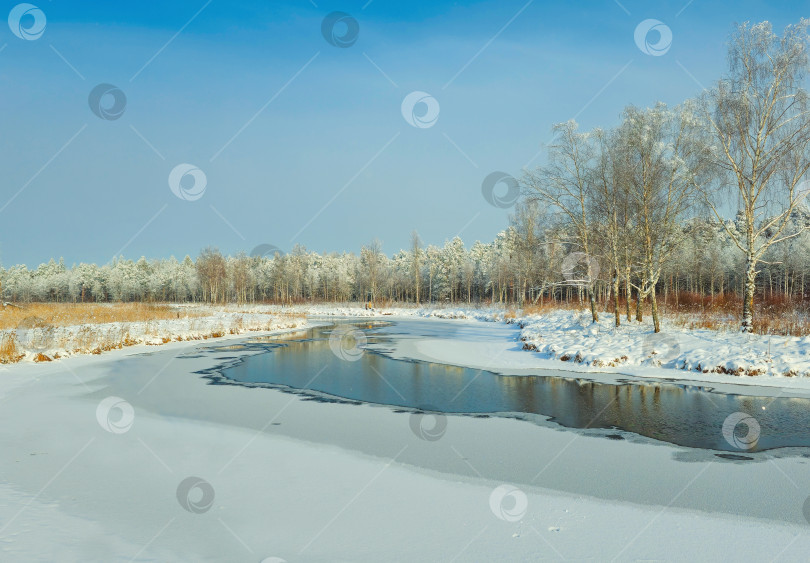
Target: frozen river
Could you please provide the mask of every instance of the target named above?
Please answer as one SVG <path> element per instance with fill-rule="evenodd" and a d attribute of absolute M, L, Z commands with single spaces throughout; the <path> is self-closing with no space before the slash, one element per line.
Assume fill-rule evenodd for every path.
<path fill-rule="evenodd" d="M 437 413 L 511 416 L 538 422 L 550 421 L 566 427 L 614 430 L 605 436 L 618 440 L 630 433 L 682 446 L 745 454 L 779 447 L 810 447 L 810 399 L 804 398 L 727 393 L 700 386 L 667 381 L 623 380 L 604 383 L 584 379 L 565 371 L 536 370 L 534 374 L 502 375 L 486 370 L 453 366 L 435 362 L 391 359 L 386 352 L 404 341 L 426 338 L 453 341 L 458 333 L 451 325 L 420 320 L 364 321 L 342 320 L 289 336 L 255 342 L 247 347 L 265 352 L 249 356 L 219 371 L 225 379 L 212 376 L 219 383 L 231 381 L 308 393 L 316 397 L 345 399 Z M 725 421 L 735 415 L 742 420 L 744 414 L 756 418 L 756 431 L 741 423 L 735 428 Z M 478 327 L 481 337 L 500 327 L 484 324 Z M 465 327 L 465 338 L 475 337 L 475 327 Z"/>

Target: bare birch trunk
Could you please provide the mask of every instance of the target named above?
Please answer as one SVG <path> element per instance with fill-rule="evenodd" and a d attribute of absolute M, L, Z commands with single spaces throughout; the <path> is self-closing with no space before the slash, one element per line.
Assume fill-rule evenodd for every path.
<path fill-rule="evenodd" d="M 630 303 L 631 301 L 632 290 L 630 280 L 630 271 L 628 267 L 625 271 L 625 278 L 626 300 L 626 318 L 628 322 L 632 322 L 631 307 Z"/>
<path fill-rule="evenodd" d="M 621 323 L 620 321 L 619 300 L 620 281 L 618 268 L 614 269 L 613 284 L 612 288 L 614 297 L 614 304 L 615 326 L 619 327 Z"/>
<path fill-rule="evenodd" d="M 753 304 L 756 286 L 756 261 L 753 256 L 748 255 L 746 262 L 746 276 L 744 286 L 744 295 L 741 330 L 745 333 L 749 333 L 753 332 Z"/>

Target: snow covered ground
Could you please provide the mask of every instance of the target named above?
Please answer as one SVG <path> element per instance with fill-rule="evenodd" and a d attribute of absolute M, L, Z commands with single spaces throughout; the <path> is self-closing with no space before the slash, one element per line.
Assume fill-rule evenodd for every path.
<path fill-rule="evenodd" d="M 609 440 L 603 434 L 555 428 L 512 419 L 446 416 L 439 439 L 428 439 L 413 429 L 435 428 L 435 420 L 379 406 L 324 403 L 274 390 L 209 384 L 197 371 L 248 354 L 237 345 L 246 336 L 226 336 L 215 341 L 171 343 L 157 348 L 136 346 L 98 356 L 77 356 L 56 362 L 12 364 L 0 376 L 0 561 L 243 561 L 250 562 L 415 561 L 660 560 L 805 560 L 810 544 L 805 506 L 810 484 L 806 458 L 799 455 L 753 454 L 750 462 L 723 460 L 708 452 L 675 447 L 642 439 Z M 514 348 L 514 331 L 493 325 L 491 334 L 478 337 L 527 358 L 534 356 Z M 473 321 L 423 320 L 439 332 Z M 496 369 L 506 369 L 513 356 L 488 359 Z"/>
<path fill-rule="evenodd" d="M 613 316 L 603 313 L 598 324 L 593 324 L 589 312 L 556 311 L 545 315 L 531 316 L 520 320 L 524 327 L 521 337 L 528 347 L 547 357 L 587 364 L 596 367 L 647 366 L 708 373 L 730 374 L 737 376 L 793 377 L 810 375 L 810 337 L 782 337 L 679 328 L 664 321 L 661 332 L 655 335 L 649 323 L 630 322 L 615 328 Z"/>

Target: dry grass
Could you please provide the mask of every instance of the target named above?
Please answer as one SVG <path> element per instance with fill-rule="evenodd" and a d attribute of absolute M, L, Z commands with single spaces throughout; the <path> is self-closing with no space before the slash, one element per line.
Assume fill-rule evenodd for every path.
<path fill-rule="evenodd" d="M 676 326 L 692 329 L 705 329 L 723 331 L 738 331 L 740 327 L 742 307 L 742 298 L 733 294 L 715 295 L 711 296 L 682 292 L 677 295 L 671 294 L 665 299 L 659 295 L 659 310 L 664 318 Z M 762 335 L 806 336 L 810 335 L 810 301 L 792 300 L 780 295 L 763 298 L 759 296 L 755 297 L 754 332 Z M 570 301 L 548 301 L 541 305 L 530 304 L 523 307 L 522 311 L 510 310 L 506 313 L 507 319 L 520 315 L 539 314 L 562 310 L 578 310 L 588 307 L 588 302 Z M 600 314 L 612 314 L 613 303 L 599 303 Z M 642 307 L 645 322 L 649 321 L 651 310 L 648 299 Z M 625 299 L 620 299 L 619 307 L 624 323 L 626 308 Z M 635 319 L 636 303 L 631 300 L 631 315 Z"/>
<path fill-rule="evenodd" d="M 200 317 L 206 315 L 204 311 L 189 309 L 178 310 L 165 304 L 123 303 L 32 303 L 11 307 L 0 308 L 0 330 L 17 328 L 23 320 L 34 317 L 42 320 L 55 327 L 118 322 L 132 322 L 173 319 L 184 317 Z"/>
<path fill-rule="evenodd" d="M 75 327 L 59 336 L 48 348 L 64 350 L 71 354 L 91 353 L 96 354 L 137 344 L 157 345 L 186 340 L 204 340 L 251 331 L 269 330 L 276 327 L 278 321 L 287 321 L 288 325 L 295 326 L 304 320 L 303 315 L 291 312 L 277 312 L 233 305 L 213 306 L 205 305 L 176 307 L 166 304 L 119 303 L 115 304 L 71 304 L 34 303 L 18 307 L 5 307 L 0 310 L 0 335 L 0 364 L 17 362 L 24 358 L 26 349 L 17 339 L 22 328 Z M 190 334 L 172 336 L 165 333 L 166 327 L 156 321 L 186 319 L 179 324 L 186 326 Z M 241 313 L 267 315 L 267 321 L 256 322 L 255 315 L 248 324 Z M 40 352 L 34 355 L 34 361 L 49 361 L 60 358 L 58 353 L 50 357 Z M 209 318 L 219 312 L 227 312 L 229 316 L 212 326 Z M 136 333 L 131 335 L 132 323 L 138 323 Z M 121 325 L 109 325 L 109 323 L 124 323 Z"/>
<path fill-rule="evenodd" d="M 695 329 L 723 330 L 738 331 L 740 326 L 742 307 L 742 300 L 739 296 L 731 294 L 708 296 L 683 292 L 676 297 L 671 295 L 662 306 L 663 313 L 677 326 Z M 754 303 L 754 333 L 766 335 L 799 336 L 810 336 L 810 302 L 792 299 L 779 295 L 765 298 L 757 296 Z"/>
<path fill-rule="evenodd" d="M 513 316 L 517 314 L 528 315 L 539 315 L 553 311 L 568 310 L 579 310 L 584 307 L 589 307 L 588 303 L 584 301 L 580 303 L 577 301 L 574 300 L 570 301 L 546 301 L 542 304 L 532 304 L 528 303 L 524 305 L 520 311 L 509 310 L 506 314 Z"/>

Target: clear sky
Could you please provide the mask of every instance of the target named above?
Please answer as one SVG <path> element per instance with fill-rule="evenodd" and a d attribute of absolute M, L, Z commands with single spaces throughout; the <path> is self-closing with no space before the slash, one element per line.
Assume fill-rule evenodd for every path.
<path fill-rule="evenodd" d="M 119 253 L 132 258 L 195 255 L 208 244 L 232 254 L 265 243 L 288 251 L 298 242 L 315 251 L 355 250 L 377 236 L 388 254 L 408 245 L 410 230 L 417 229 L 425 242 L 439 244 L 459 233 L 466 242 L 487 241 L 506 226 L 510 209 L 493 206 L 482 197 L 482 180 L 495 170 L 518 176 L 523 167 L 541 162 L 540 147 L 551 139 L 551 124 L 576 117 L 583 127 L 614 126 L 625 104 L 679 103 L 719 77 L 725 66 L 725 42 L 735 22 L 770 20 L 778 30 L 810 13 L 805 2 L 612 0 L 559 2 L 508 0 L 474 2 L 361 0 L 113 2 L 33 0 L 47 23 L 40 36 L 41 15 L 11 1 L 3 5 L 14 21 L 0 30 L 0 68 L 2 147 L 0 154 L 0 260 L 5 267 L 63 257 L 68 262 L 106 262 Z M 646 19 L 660 20 L 671 32 L 671 42 L 653 28 L 639 48 L 633 33 Z M 329 42 L 323 34 L 324 18 L 338 10 L 354 19 L 336 20 Z M 414 90 L 430 95 L 413 109 L 403 113 L 402 102 Z M 191 170 L 172 191 L 169 174 L 183 163 L 176 175 Z M 95 114 L 88 98 L 99 83 L 114 85 L 97 90 Z"/>

